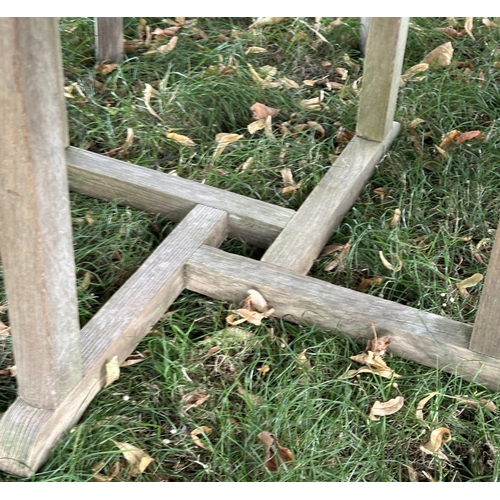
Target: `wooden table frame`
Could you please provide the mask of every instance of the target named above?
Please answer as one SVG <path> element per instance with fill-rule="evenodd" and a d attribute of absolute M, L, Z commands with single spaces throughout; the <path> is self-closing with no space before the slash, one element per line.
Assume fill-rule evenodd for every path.
<path fill-rule="evenodd" d="M 2 114 L 0 125 L 1 174 L 0 197 L 0 241 L 14 352 L 17 367 L 18 397 L 0 419 L 0 470 L 27 477 L 41 466 L 62 434 L 76 422 L 105 383 L 105 365 L 116 355 L 121 363 L 185 288 L 224 301 L 239 302 L 251 287 L 262 292 L 279 317 L 298 323 L 316 325 L 330 332 L 339 329 L 361 343 L 371 336 L 370 321 L 381 335 L 392 335 L 391 352 L 399 356 L 473 380 L 495 390 L 500 388 L 500 346 L 495 337 L 500 318 L 500 238 L 496 238 L 474 328 L 459 322 L 328 283 L 306 276 L 318 255 L 364 187 L 401 127 L 393 119 L 408 27 L 408 18 L 372 18 L 370 25 L 356 135 L 297 212 L 69 146 L 63 92 L 63 71 L 57 20 L 52 18 L 1 18 L 0 23 L 0 107 Z M 77 192 L 167 216 L 180 223 L 127 282 L 80 331 L 79 325 L 68 187 Z M 123 57 L 121 19 L 97 22 L 99 60 L 119 60 Z M 228 237 L 237 237 L 267 250 L 260 262 L 225 252 L 216 248 Z"/>

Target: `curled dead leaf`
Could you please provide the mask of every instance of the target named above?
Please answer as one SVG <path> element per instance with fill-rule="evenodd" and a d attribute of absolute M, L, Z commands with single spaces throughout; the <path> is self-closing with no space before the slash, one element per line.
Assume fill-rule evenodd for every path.
<path fill-rule="evenodd" d="M 446 42 L 436 48 L 426 55 L 423 62 L 428 64 L 432 66 L 442 67 L 450 65 L 453 55 L 454 50 L 451 42 Z"/>
<path fill-rule="evenodd" d="M 249 47 L 245 52 L 246 55 L 251 54 L 255 54 L 266 53 L 268 49 L 261 47 L 251 46 L 253 47 Z"/>
<path fill-rule="evenodd" d="M 433 392 L 428 395 L 419 401 L 417 405 L 416 417 L 424 421 L 423 410 L 428 401 L 438 394 L 440 394 L 437 392 Z"/>
<path fill-rule="evenodd" d="M 263 313 L 269 310 L 268 304 L 264 297 L 257 290 L 251 289 L 247 291 L 248 297 L 251 307 L 257 311 Z"/>
<path fill-rule="evenodd" d="M 215 138 L 217 145 L 213 156 L 218 157 L 228 145 L 239 140 L 245 136 L 237 134 L 230 133 L 218 133 Z"/>
<path fill-rule="evenodd" d="M 104 463 L 101 463 L 97 466 L 93 468 L 94 475 L 92 479 L 93 482 L 110 482 L 119 474 L 120 470 L 120 463 L 118 460 L 113 466 L 110 474 L 106 476 L 98 472 L 104 465 Z"/>
<path fill-rule="evenodd" d="M 383 282 L 384 278 L 380 277 L 376 277 L 368 278 L 362 277 L 362 278 L 357 288 L 357 291 L 363 291 L 376 285 L 380 285 Z"/>
<path fill-rule="evenodd" d="M 180 134 L 170 132 L 166 132 L 166 137 L 182 145 L 192 147 L 196 146 L 195 142 L 193 141 L 188 137 Z"/>
<path fill-rule="evenodd" d="M 379 255 L 381 260 L 383 264 L 386 268 L 397 272 L 401 271 L 403 264 L 399 256 L 398 255 L 396 256 L 398 260 L 398 265 L 397 267 L 390 263 L 385 257 L 382 251 L 379 251 Z"/>
<path fill-rule="evenodd" d="M 255 28 L 279 23 L 286 19 L 285 17 L 260 17 L 250 25 L 248 29 L 253 29 Z"/>
<path fill-rule="evenodd" d="M 370 419 L 376 421 L 380 420 L 377 416 L 384 416 L 396 413 L 398 411 L 403 407 L 404 403 L 404 399 L 401 395 L 397 397 L 392 399 L 385 402 L 376 401 L 372 407 L 369 416 Z"/>
<path fill-rule="evenodd" d="M 401 210 L 398 208 L 396 208 L 392 219 L 389 224 L 389 227 L 394 227 L 399 223 L 401 216 Z"/>
<path fill-rule="evenodd" d="M 266 468 L 271 472 L 277 472 L 283 465 L 292 461 L 294 457 L 291 451 L 287 448 L 282 446 L 274 435 L 266 431 L 263 431 L 258 434 L 258 438 L 263 441 L 266 447 L 265 459 L 264 460 Z"/>
<path fill-rule="evenodd" d="M 10 333 L 10 328 L 1 321 L 0 322 L 0 340 L 2 340 L 8 337 Z"/>
<path fill-rule="evenodd" d="M 474 138 L 479 140 L 482 139 L 482 132 L 478 130 L 473 130 L 475 131 L 471 131 L 463 133 L 457 136 L 454 141 L 456 144 L 460 144 L 466 141 L 470 140 Z"/>
<path fill-rule="evenodd" d="M 97 65 L 96 67 L 98 70 L 102 75 L 106 75 L 118 68 L 118 64 L 114 63 L 112 64 L 105 64 Z"/>
<path fill-rule="evenodd" d="M 441 142 L 439 146 L 444 149 L 445 148 L 449 146 L 450 144 L 454 143 L 456 138 L 460 135 L 461 135 L 460 131 L 457 130 L 453 130 L 443 135 L 442 138 Z"/>
<path fill-rule="evenodd" d="M 444 427 L 433 430 L 429 441 L 424 445 L 419 448 L 426 453 L 430 454 L 434 454 L 445 460 L 449 460 L 448 458 L 440 449 L 443 443 L 448 443 L 451 439 L 451 433 L 449 429 Z"/>
<path fill-rule="evenodd" d="M 158 94 L 157 93 L 150 84 L 146 83 L 145 85 L 145 89 L 143 93 L 144 97 L 143 98 L 144 102 L 149 113 L 156 117 L 157 118 L 161 121 L 163 120 L 162 119 L 151 106 L 150 103 L 151 98 L 153 94 L 154 93 Z"/>
<path fill-rule="evenodd" d="M 202 393 L 195 391 L 185 394 L 182 398 L 181 402 L 184 403 L 181 409 L 181 414 L 186 414 L 190 409 L 195 408 L 200 406 L 208 400 L 210 396 L 204 393 Z"/>
<path fill-rule="evenodd" d="M 252 117 L 254 120 L 265 119 L 269 116 L 274 117 L 278 115 L 280 110 L 266 106 L 267 105 L 257 102 L 251 106 L 250 109 L 253 113 Z"/>
<path fill-rule="evenodd" d="M 459 292 L 462 296 L 464 296 L 468 295 L 467 288 L 477 285 L 478 283 L 482 281 L 483 277 L 483 275 L 479 273 L 475 273 L 475 274 L 465 279 L 459 283 L 456 283 L 456 286 Z"/>
<path fill-rule="evenodd" d="M 153 460 L 145 451 L 137 447 L 125 442 L 119 442 L 112 440 L 115 445 L 120 449 L 125 459 L 130 464 L 131 468 L 130 473 L 132 476 L 136 476 L 142 473 L 148 466 Z"/>
<path fill-rule="evenodd" d="M 157 48 L 158 52 L 163 53 L 167 53 L 171 51 L 175 48 L 178 41 L 178 36 L 173 36 L 166 45 L 163 45 Z"/>
<path fill-rule="evenodd" d="M 201 428 L 197 428 L 193 430 L 190 434 L 192 439 L 197 446 L 204 449 L 208 450 L 211 449 L 200 440 L 199 435 L 209 435 L 212 431 L 211 427 L 203 426 L 199 427 Z"/>
<path fill-rule="evenodd" d="M 342 246 L 341 252 L 336 256 L 337 257 L 325 265 L 324 270 L 326 271 L 330 271 L 334 269 L 339 265 L 340 265 L 345 258 L 346 258 L 349 253 L 352 242 L 352 239 L 348 239 L 350 240 Z"/>

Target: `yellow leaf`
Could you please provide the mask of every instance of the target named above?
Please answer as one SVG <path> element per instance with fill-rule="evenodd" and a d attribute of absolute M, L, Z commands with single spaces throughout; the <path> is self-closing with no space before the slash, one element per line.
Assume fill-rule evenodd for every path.
<path fill-rule="evenodd" d="M 98 70 L 102 75 L 106 75 L 110 73 L 115 70 L 118 66 L 118 64 L 114 63 L 112 64 L 105 64 L 97 65 L 96 67 Z"/>
<path fill-rule="evenodd" d="M 246 170 L 253 164 L 254 158 L 255 157 L 249 157 L 243 164 L 241 167 L 241 170 Z"/>
<path fill-rule="evenodd" d="M 304 349 L 302 352 L 297 355 L 297 360 L 299 364 L 309 367 L 310 365 L 309 361 L 306 356 L 306 353 L 307 349 Z"/>
<path fill-rule="evenodd" d="M 460 131 L 456 130 L 453 130 L 443 135 L 442 138 L 441 142 L 439 146 L 444 149 L 445 148 L 454 142 L 457 137 L 461 135 Z"/>
<path fill-rule="evenodd" d="M 166 45 L 164 45 L 160 46 L 157 50 L 162 53 L 167 53 L 173 50 L 176 46 L 178 40 L 178 36 L 173 36 Z"/>
<path fill-rule="evenodd" d="M 389 227 L 395 227 L 398 223 L 401 217 L 401 210 L 398 208 L 396 208 L 392 219 L 389 224 Z"/>
<path fill-rule="evenodd" d="M 257 102 L 250 107 L 250 109 L 253 113 L 253 120 L 265 119 L 269 116 L 273 117 L 277 116 L 280 110 L 266 106 L 267 105 Z"/>
<path fill-rule="evenodd" d="M 382 251 L 379 251 L 379 255 L 382 262 L 385 267 L 391 270 L 398 272 L 402 269 L 403 264 L 399 256 L 396 256 L 398 260 L 398 265 L 397 267 L 390 263 L 385 257 Z"/>
<path fill-rule="evenodd" d="M 281 22 L 287 18 L 284 17 L 259 17 L 256 21 L 249 26 L 249 30 L 257 27 L 266 26 L 271 24 L 275 24 Z"/>
<path fill-rule="evenodd" d="M 209 435 L 212 431 L 213 430 L 211 428 L 206 426 L 202 426 L 199 428 L 197 428 L 193 430 L 190 434 L 192 439 L 197 446 L 207 450 L 211 449 L 206 445 L 204 444 L 198 436 L 201 434 Z"/>
<path fill-rule="evenodd" d="M 296 185 L 283 187 L 284 188 L 279 188 L 278 190 L 281 194 L 286 195 L 291 193 L 299 189 L 302 186 L 299 184 Z"/>
<path fill-rule="evenodd" d="M 188 137 L 183 135 L 182 135 L 170 132 L 171 133 L 167 132 L 166 137 L 176 142 L 185 146 L 193 147 L 197 145 Z"/>
<path fill-rule="evenodd" d="M 438 394 L 440 393 L 436 392 L 432 392 L 427 396 L 419 401 L 417 405 L 416 417 L 422 420 L 424 420 L 423 411 L 424 406 L 426 405 L 428 401 Z"/>
<path fill-rule="evenodd" d="M 250 134 L 253 134 L 258 131 L 266 128 L 266 120 L 264 119 L 261 119 L 254 121 L 247 126 L 247 129 Z"/>
<path fill-rule="evenodd" d="M 131 469 L 130 473 L 132 476 L 136 476 L 142 473 L 153 460 L 145 451 L 137 447 L 125 442 L 117 442 L 112 440 L 119 449 L 121 450 L 124 457 L 130 465 Z"/>
<path fill-rule="evenodd" d="M 459 291 L 462 295 L 467 295 L 467 293 L 466 289 L 473 286 L 477 285 L 483 279 L 483 275 L 479 273 L 475 273 L 475 274 L 465 279 L 459 283 L 456 284 L 456 286 Z"/>
<path fill-rule="evenodd" d="M 473 25 L 473 17 L 466 17 L 465 19 L 465 23 L 464 27 L 467 34 L 474 40 L 476 40 L 475 39 L 472 33 Z"/>
<path fill-rule="evenodd" d="M 380 420 L 377 416 L 384 416 L 396 413 L 398 411 L 402 408 L 404 403 L 404 399 L 401 395 L 386 402 L 376 401 L 372 407 L 369 416 L 370 419 L 375 421 Z"/>
<path fill-rule="evenodd" d="M 424 59 L 424 63 L 427 63 L 433 66 L 440 66 L 442 67 L 450 65 L 453 55 L 453 47 L 451 42 L 447 42 L 432 50 Z"/>
<path fill-rule="evenodd" d="M 321 103 L 323 99 L 323 98 L 322 94 L 321 96 L 309 99 L 305 99 L 300 101 L 300 106 L 306 109 L 311 110 L 321 110 L 323 106 Z"/>
<path fill-rule="evenodd" d="M 266 53 L 268 49 L 261 47 L 251 46 L 253 47 L 249 47 L 245 52 L 246 56 L 248 54 L 253 54 Z"/>
<path fill-rule="evenodd" d="M 157 114 L 151 106 L 150 104 L 150 100 L 153 93 L 153 92 L 157 93 L 157 91 L 155 91 L 151 85 L 146 83 L 145 85 L 145 89 L 143 93 L 144 95 L 144 101 L 147 109 L 149 113 L 156 117 L 161 121 L 162 121 L 161 117 Z"/>
<path fill-rule="evenodd" d="M 115 356 L 105 365 L 106 373 L 106 377 L 105 388 L 111 384 L 115 381 L 119 379 L 120 375 L 120 365 L 117 356 Z"/>
<path fill-rule="evenodd" d="M 376 285 L 380 285 L 383 281 L 383 277 L 379 277 L 367 278 L 363 277 L 357 288 L 357 291 L 363 291 L 371 287 Z"/>
<path fill-rule="evenodd" d="M 264 364 L 263 366 L 257 369 L 257 371 L 260 371 L 263 375 L 269 372 L 270 370 L 270 366 L 268 364 Z"/>
<path fill-rule="evenodd" d="M 420 118 L 415 118 L 417 119 L 412 120 L 409 125 L 409 128 L 415 129 L 419 124 L 424 123 L 426 121 Z"/>
<path fill-rule="evenodd" d="M 444 427 L 436 429 L 431 433 L 430 440 L 424 445 L 419 448 L 426 453 L 437 454 L 441 459 L 448 460 L 448 457 L 443 453 L 440 450 L 441 445 L 450 441 L 451 439 L 451 433 L 449 429 Z"/>
<path fill-rule="evenodd" d="M 217 145 L 213 156 L 217 158 L 230 143 L 235 142 L 245 136 L 243 135 L 234 134 L 228 133 L 218 133 L 215 138 Z"/>

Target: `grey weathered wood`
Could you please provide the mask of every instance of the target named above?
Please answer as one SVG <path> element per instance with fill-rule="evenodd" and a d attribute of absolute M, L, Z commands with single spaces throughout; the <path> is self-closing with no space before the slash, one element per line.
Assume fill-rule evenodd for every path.
<path fill-rule="evenodd" d="M 360 25 L 360 45 L 361 51 L 365 56 L 366 52 L 366 46 L 367 40 L 370 24 L 370 17 L 361 17 L 360 20 L 361 20 Z"/>
<path fill-rule="evenodd" d="M 93 398 L 105 384 L 105 365 L 116 355 L 121 363 L 135 348 L 138 343 L 182 291 L 185 285 L 184 268 L 186 261 L 201 244 L 219 246 L 226 236 L 227 228 L 227 213 L 209 207 L 197 206 L 172 232 L 138 270 L 108 302 L 97 313 L 82 330 L 82 348 L 84 375 L 80 382 L 55 410 L 41 410 L 25 403 L 22 399 L 18 399 L 5 413 L 0 421 L 0 469 L 20 476 L 29 476 L 45 461 L 52 448 L 64 431 L 77 421 Z"/>
<path fill-rule="evenodd" d="M 96 59 L 98 63 L 119 63 L 123 61 L 124 44 L 123 33 L 123 17 L 95 17 L 95 43 Z"/>
<path fill-rule="evenodd" d="M 281 268 L 207 247 L 201 247 L 186 264 L 187 288 L 215 299 L 238 303 L 246 297 L 248 289 L 256 289 L 267 299 L 269 306 L 275 308 L 275 316 L 300 324 L 315 325 L 329 331 L 339 330 L 365 346 L 367 340 L 373 338 L 370 322 L 374 323 L 379 336 L 390 335 L 392 339 L 389 350 L 395 355 L 481 383 L 493 390 L 500 390 L 500 361 L 489 356 L 472 352 L 468 348 L 472 327 L 450 319 L 331 284 L 309 277 L 305 277 Z"/>
<path fill-rule="evenodd" d="M 500 359 L 500 224 L 499 224 L 487 271 L 478 309 L 475 320 L 470 346 L 471 350 L 491 356 Z"/>
<path fill-rule="evenodd" d="M 347 211 L 351 208 L 373 173 L 376 165 L 389 147 L 400 128 L 399 123 L 394 123 L 391 131 L 381 143 L 366 140 L 359 137 L 354 137 L 322 179 L 305 201 L 292 219 L 263 256 L 262 261 L 275 264 L 302 274 L 307 274 L 316 259 L 328 240 L 339 225 Z"/>
<path fill-rule="evenodd" d="M 201 204 L 229 212 L 229 238 L 240 238 L 260 247 L 267 248 L 286 225 L 295 212 L 291 210 L 189 180 L 170 175 L 79 149 L 70 147 L 67 152 L 67 160 L 70 190 L 108 201 L 115 201 L 144 210 L 164 215 L 177 222 L 197 204 Z"/>
<path fill-rule="evenodd" d="M 11 326 L 19 394 L 29 404 L 43 408 L 55 408 L 82 377 L 75 269 L 73 255 L 71 222 L 64 150 L 67 140 L 62 65 L 57 18 L 0 18 L 0 25 L 0 174 L 0 243 Z"/>
<path fill-rule="evenodd" d="M 367 41 L 366 52 L 357 124 L 356 134 L 367 139 L 378 141 L 382 141 L 392 128 L 405 49 L 409 18 L 380 18 L 376 17 L 371 19 Z"/>

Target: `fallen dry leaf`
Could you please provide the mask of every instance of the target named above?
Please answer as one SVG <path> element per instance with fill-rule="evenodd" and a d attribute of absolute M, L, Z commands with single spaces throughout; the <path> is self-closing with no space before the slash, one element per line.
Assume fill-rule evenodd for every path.
<path fill-rule="evenodd" d="M 264 313 L 256 311 L 251 311 L 247 309 L 240 309 L 232 311 L 240 316 L 244 321 L 238 320 L 232 323 L 228 321 L 229 316 L 226 320 L 230 324 L 233 326 L 240 324 L 246 321 L 251 324 L 258 326 L 262 324 L 262 320 L 270 316 L 274 313 L 274 309 L 270 309 Z"/>
<path fill-rule="evenodd" d="M 269 116 L 273 117 L 273 118 L 277 116 L 280 110 L 266 106 L 267 105 L 257 102 L 251 106 L 250 109 L 253 113 L 252 117 L 254 120 L 265 119 Z"/>
<path fill-rule="evenodd" d="M 376 401 L 372 407 L 369 416 L 370 419 L 376 421 L 380 420 L 377 416 L 384 416 L 396 413 L 398 411 L 403 407 L 404 403 L 404 399 L 401 395 L 386 402 Z"/>
<path fill-rule="evenodd" d="M 267 302 L 260 292 L 253 289 L 249 289 L 247 293 L 248 293 L 247 299 L 253 309 L 259 312 L 263 313 L 269 310 L 269 307 Z"/>
<path fill-rule="evenodd" d="M 267 364 L 265 364 L 256 370 L 262 373 L 264 375 L 270 371 L 270 366 Z"/>
<path fill-rule="evenodd" d="M 428 70 L 430 64 L 426 63 L 422 63 L 415 65 L 410 68 L 400 77 L 400 81 L 399 86 L 404 87 L 408 81 L 419 81 L 423 79 L 423 77 L 416 77 L 417 74 Z"/>
<path fill-rule="evenodd" d="M 339 266 L 342 262 L 347 256 L 349 252 L 352 243 L 352 239 L 349 239 L 349 241 L 343 245 L 341 252 L 336 256 L 337 257 L 325 265 L 324 270 L 326 271 L 330 271 Z"/>
<path fill-rule="evenodd" d="M 300 188 L 300 184 L 296 184 L 293 178 L 292 172 L 290 168 L 285 168 L 280 171 L 285 187 L 277 189 L 281 194 L 288 194 Z"/>
<path fill-rule="evenodd" d="M 419 448 L 426 453 L 430 454 L 434 454 L 445 460 L 449 460 L 447 456 L 440 450 L 441 445 L 450 441 L 451 439 L 451 433 L 449 429 L 444 427 L 433 430 L 429 441 L 424 445 Z"/>
<path fill-rule="evenodd" d="M 324 247 L 324 248 L 319 257 L 329 255 L 334 252 L 342 250 L 344 248 L 345 244 L 341 244 L 335 243 Z"/>
<path fill-rule="evenodd" d="M 271 472 L 277 472 L 279 468 L 293 460 L 293 453 L 287 448 L 282 446 L 274 435 L 266 431 L 263 431 L 258 434 L 258 438 L 263 441 L 266 447 L 265 459 L 264 460 L 266 468 Z"/>
<path fill-rule="evenodd" d="M 384 278 L 380 277 L 376 277 L 368 278 L 362 277 L 362 278 L 357 288 L 357 291 L 363 291 L 376 285 L 380 285 L 383 282 Z"/>
<path fill-rule="evenodd" d="M 473 25 L 473 17 L 466 17 L 465 19 L 465 23 L 464 28 L 467 34 L 474 40 L 475 40 L 475 38 L 472 33 Z"/>
<path fill-rule="evenodd" d="M 0 340 L 2 340 L 6 338 L 10 335 L 10 328 L 1 321 L 0 322 Z"/>
<path fill-rule="evenodd" d="M 158 28 L 157 28 L 152 32 L 152 36 L 153 35 L 158 39 L 176 35 L 180 28 L 180 26 L 172 26 L 164 29 Z"/>
<path fill-rule="evenodd" d="M 252 165 L 254 161 L 254 157 L 249 157 L 243 164 L 241 167 L 241 170 L 247 170 Z"/>
<path fill-rule="evenodd" d="M 120 470 L 120 463 L 118 460 L 113 466 L 111 473 L 107 476 L 106 476 L 97 472 L 104 466 L 104 463 L 101 463 L 97 466 L 93 468 L 94 475 L 92 479 L 93 482 L 110 482 L 119 474 Z"/>
<path fill-rule="evenodd" d="M 471 131 L 459 134 L 454 140 L 455 144 L 460 144 L 471 139 L 475 138 L 479 140 L 482 139 L 482 132 L 478 130 L 473 130 L 475 131 Z"/>
<path fill-rule="evenodd" d="M 450 65 L 453 55 L 453 47 L 451 42 L 447 42 L 437 47 L 428 54 L 425 57 L 423 62 L 436 67 L 442 67 Z"/>
<path fill-rule="evenodd" d="M 437 392 L 433 392 L 428 395 L 419 401 L 417 405 L 416 417 L 424 421 L 423 410 L 428 401 L 438 394 L 440 394 Z"/>
<path fill-rule="evenodd" d="M 403 264 L 399 256 L 396 256 L 398 260 L 398 265 L 397 267 L 390 263 L 385 257 L 382 251 L 379 251 L 379 255 L 382 262 L 385 267 L 391 270 L 393 270 L 397 272 L 401 271 Z"/>
<path fill-rule="evenodd" d="M 389 224 L 389 227 L 394 227 L 398 224 L 401 217 L 401 210 L 398 208 L 396 208 L 392 219 Z"/>
<path fill-rule="evenodd" d="M 263 398 L 253 394 L 245 389 L 240 385 L 237 388 L 238 393 L 245 399 L 248 399 L 252 405 L 257 406 L 257 407 L 262 405 L 264 401 L 263 402 Z"/>
<path fill-rule="evenodd" d="M 105 365 L 106 374 L 106 378 L 105 387 L 109 386 L 115 381 L 119 379 L 120 375 L 120 364 L 116 355 Z"/>
<path fill-rule="evenodd" d="M 97 65 L 96 67 L 98 70 L 102 75 L 106 75 L 118 68 L 118 64 L 114 63 L 112 64 L 105 64 Z"/>
<path fill-rule="evenodd" d="M 181 409 L 181 414 L 186 414 L 188 410 L 200 406 L 208 400 L 210 396 L 204 393 L 202 393 L 195 391 L 186 394 L 182 397 L 181 402 L 184 403 Z"/>
<path fill-rule="evenodd" d="M 239 140 L 245 136 L 243 135 L 228 133 L 218 133 L 215 137 L 217 144 L 215 151 L 213 156 L 216 157 L 220 156 L 220 155 L 228 145 Z"/>
<path fill-rule="evenodd" d="M 128 148 L 133 144 L 134 136 L 134 132 L 132 128 L 127 128 L 127 134 L 126 138 L 125 143 L 117 148 L 114 149 L 103 153 L 103 155 L 115 157 L 118 153 L 121 153 L 125 155 L 128 155 Z"/>
<path fill-rule="evenodd" d="M 286 19 L 285 17 L 260 17 L 248 27 L 251 29 L 255 28 L 279 23 Z"/>
<path fill-rule="evenodd" d="M 340 378 L 349 378 L 360 373 L 364 373 L 366 372 L 378 375 L 388 379 L 396 378 L 400 378 L 401 376 L 397 374 L 391 369 L 387 365 L 379 354 L 374 354 L 371 350 L 357 355 L 351 356 L 350 359 L 364 365 L 366 365 L 357 370 L 349 370 Z"/>
<path fill-rule="evenodd" d="M 304 349 L 302 352 L 297 355 L 297 360 L 299 364 L 306 367 L 310 367 L 310 364 L 308 359 L 307 358 L 306 353 L 307 349 Z"/>
<path fill-rule="evenodd" d="M 382 358 L 386 353 L 387 347 L 391 344 L 391 336 L 385 336 L 378 338 L 375 328 L 374 324 L 372 323 L 372 327 L 374 334 L 374 338 L 368 341 L 365 351 L 367 353 L 371 351 L 374 355 L 380 355 Z"/>
<path fill-rule="evenodd" d="M 186 136 L 179 134 L 170 132 L 166 132 L 166 137 L 182 145 L 192 147 L 196 146 L 195 142 L 193 140 Z"/>
<path fill-rule="evenodd" d="M 115 445 L 121 450 L 124 457 L 131 466 L 130 472 L 131 476 L 136 476 L 142 473 L 148 466 L 153 460 L 145 451 L 137 447 L 125 442 L 119 442 L 112 440 Z"/>
<path fill-rule="evenodd" d="M 255 54 L 266 53 L 268 49 L 261 47 L 251 46 L 253 47 L 249 47 L 245 52 L 246 55 L 251 54 Z"/>
<path fill-rule="evenodd" d="M 454 143 L 456 138 L 461 135 L 460 131 L 456 130 L 453 130 L 443 135 L 439 146 L 444 149 L 445 148 Z"/>
<path fill-rule="evenodd" d="M 145 85 L 145 89 L 143 93 L 144 97 L 143 98 L 144 102 L 149 113 L 156 117 L 157 118 L 162 122 L 162 118 L 154 111 L 150 104 L 151 97 L 153 93 L 157 93 L 157 91 L 153 89 L 151 85 L 146 83 Z"/>
<path fill-rule="evenodd" d="M 483 18 L 482 21 L 482 23 L 486 26 L 490 27 L 495 28 L 499 26 L 499 24 L 492 21 L 487 18 Z"/>
<path fill-rule="evenodd" d="M 173 36 L 166 45 L 159 46 L 157 50 L 162 53 L 167 53 L 173 50 L 176 46 L 178 40 L 178 36 Z"/>
<path fill-rule="evenodd" d="M 422 123 L 425 123 L 425 120 L 420 118 L 417 118 L 413 120 L 409 123 L 409 128 L 414 129 L 419 125 Z"/>
<path fill-rule="evenodd" d="M 194 442 L 197 446 L 207 450 L 211 449 L 206 445 L 204 444 L 198 436 L 201 434 L 202 435 L 209 435 L 212 431 L 211 427 L 203 426 L 199 427 L 201 428 L 197 428 L 192 431 L 191 431 L 190 435 Z"/>
<path fill-rule="evenodd" d="M 388 193 L 388 189 L 384 187 L 380 187 L 375 189 L 374 190 L 373 192 L 379 196 L 380 196 L 382 202 Z"/>
<path fill-rule="evenodd" d="M 468 295 L 467 288 L 477 285 L 483 279 L 483 275 L 479 273 L 475 273 L 475 274 L 465 279 L 459 283 L 456 283 L 456 286 L 459 292 L 462 296 L 464 296 Z"/>

